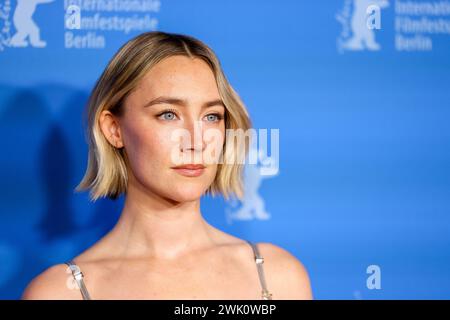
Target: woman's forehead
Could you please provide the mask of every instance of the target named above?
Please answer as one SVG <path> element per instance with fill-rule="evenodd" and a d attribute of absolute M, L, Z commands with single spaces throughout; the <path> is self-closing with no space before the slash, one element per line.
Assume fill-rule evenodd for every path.
<path fill-rule="evenodd" d="M 191 58 L 183 56 L 173 56 L 164 59 L 156 64 L 148 71 L 144 77 L 147 80 L 151 80 L 156 78 L 167 82 L 176 81 L 183 81 L 187 78 L 198 81 L 205 80 L 209 81 L 214 79 L 214 75 L 208 64 L 200 58 Z"/>
<path fill-rule="evenodd" d="M 189 97 L 190 96 L 207 95 L 211 98 L 219 97 L 219 94 L 216 81 L 213 73 L 209 66 L 202 60 L 198 58 L 194 59 L 187 57 L 174 56 L 164 59 L 149 70 L 141 80 L 137 86 L 136 91 L 140 91 L 146 95 L 163 95 L 168 96 L 172 95 Z"/>

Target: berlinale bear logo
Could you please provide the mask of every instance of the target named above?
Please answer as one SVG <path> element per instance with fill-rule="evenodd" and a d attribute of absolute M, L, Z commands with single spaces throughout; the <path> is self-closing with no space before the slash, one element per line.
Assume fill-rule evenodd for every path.
<path fill-rule="evenodd" d="M 346 0 L 344 7 L 336 16 L 336 18 L 342 25 L 342 30 L 337 42 L 338 49 L 341 53 L 345 50 L 359 51 L 367 49 L 368 50 L 375 51 L 380 49 L 380 45 L 375 41 L 375 29 L 381 29 L 381 9 L 389 6 L 389 2 L 386 0 Z"/>
<path fill-rule="evenodd" d="M 0 8 L 0 16 L 3 21 L 3 24 L 0 35 L 0 50 L 4 50 L 5 47 L 27 47 L 30 45 L 36 48 L 43 48 L 46 46 L 46 42 L 41 39 L 40 34 L 40 29 L 33 19 L 33 14 L 35 13 L 37 5 L 52 2 L 55 0 L 18 0 L 12 17 L 12 21 L 16 32 L 11 36 L 11 23 L 10 19 L 11 7 L 11 0 L 5 0 L 3 4 Z"/>

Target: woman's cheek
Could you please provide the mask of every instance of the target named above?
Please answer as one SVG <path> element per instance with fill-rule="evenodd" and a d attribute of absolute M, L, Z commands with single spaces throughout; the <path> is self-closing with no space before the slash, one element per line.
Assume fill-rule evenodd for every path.
<path fill-rule="evenodd" d="M 170 159 L 172 152 L 177 152 L 177 142 L 172 140 L 171 138 L 173 130 L 166 129 L 164 130 L 160 130 L 151 134 L 148 138 L 150 144 L 149 148 L 155 157 L 159 158 L 155 160 L 166 162 L 171 160 Z"/>

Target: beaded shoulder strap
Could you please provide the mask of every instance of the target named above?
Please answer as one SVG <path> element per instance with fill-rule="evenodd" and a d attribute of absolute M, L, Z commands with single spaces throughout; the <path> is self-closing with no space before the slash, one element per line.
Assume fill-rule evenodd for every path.
<path fill-rule="evenodd" d="M 250 245 L 252 247 L 259 277 L 262 289 L 262 299 L 267 300 L 272 300 L 272 295 L 267 289 L 263 267 L 264 259 L 260 254 L 257 244 L 250 242 L 252 241 L 246 240 Z"/>

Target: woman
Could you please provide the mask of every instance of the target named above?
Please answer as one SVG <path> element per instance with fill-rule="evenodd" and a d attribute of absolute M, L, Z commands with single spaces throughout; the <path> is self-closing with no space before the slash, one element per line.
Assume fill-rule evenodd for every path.
<path fill-rule="evenodd" d="M 229 84 L 213 51 L 201 41 L 189 36 L 159 32 L 147 32 L 126 43 L 114 56 L 95 85 L 88 104 L 89 161 L 87 171 L 76 191 L 89 190 L 92 201 L 102 197 L 116 198 L 125 193 L 125 203 L 119 219 L 114 228 L 95 244 L 69 262 L 50 267 L 32 281 L 23 293 L 23 299 L 287 299 L 312 299 L 308 274 L 301 262 L 286 250 L 269 243 L 254 244 L 221 231 L 206 222 L 202 216 L 200 208 L 200 197 L 205 194 L 242 197 L 241 165 L 237 161 L 224 163 L 223 159 L 238 159 L 240 149 L 226 139 L 226 131 L 250 129 L 251 123 L 245 107 L 237 94 Z M 246 155 L 248 150 L 247 144 L 244 149 Z M 216 139 L 205 139 L 209 135 Z"/>

